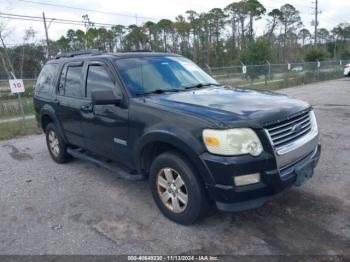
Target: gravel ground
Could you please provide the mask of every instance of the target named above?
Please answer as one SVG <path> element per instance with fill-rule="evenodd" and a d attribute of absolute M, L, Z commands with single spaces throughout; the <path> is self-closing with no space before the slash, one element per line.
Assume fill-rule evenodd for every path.
<path fill-rule="evenodd" d="M 255 254 L 350 255 L 350 155 L 350 79 L 343 79 L 281 90 L 281 92 L 306 100 L 314 106 L 319 122 L 323 147 L 323 154 L 313 179 L 301 188 L 293 188 L 271 200 L 261 208 L 236 214 L 219 213 L 194 226 L 186 227 L 175 224 L 164 218 L 157 209 L 151 197 L 147 182 L 130 182 L 118 179 L 112 174 L 89 163 L 77 160 L 65 165 L 55 164 L 50 158 L 42 135 L 31 136 L 0 142 L 0 254 L 218 254 Z"/>

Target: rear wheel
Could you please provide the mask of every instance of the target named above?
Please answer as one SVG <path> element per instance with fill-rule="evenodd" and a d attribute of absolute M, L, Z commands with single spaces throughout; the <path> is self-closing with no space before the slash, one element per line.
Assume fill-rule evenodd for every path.
<path fill-rule="evenodd" d="M 72 156 L 67 153 L 67 145 L 65 144 L 63 139 L 58 131 L 56 127 L 53 123 L 49 123 L 51 124 L 48 124 L 45 131 L 46 135 L 46 140 L 48 149 L 51 156 L 54 161 L 58 163 L 65 163 L 71 160 Z"/>
<path fill-rule="evenodd" d="M 166 152 L 156 157 L 151 166 L 150 173 L 150 186 L 154 200 L 161 211 L 167 218 L 179 224 L 188 225 L 193 223 L 204 217 L 210 209 L 209 201 L 205 192 L 203 183 L 197 176 L 191 164 L 182 156 L 175 152 Z"/>

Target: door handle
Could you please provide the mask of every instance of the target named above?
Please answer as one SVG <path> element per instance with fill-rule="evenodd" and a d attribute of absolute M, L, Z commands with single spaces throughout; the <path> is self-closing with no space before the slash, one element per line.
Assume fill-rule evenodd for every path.
<path fill-rule="evenodd" d="M 86 112 L 92 112 L 93 111 L 93 107 L 92 104 L 87 104 L 89 105 L 82 105 L 81 107 L 81 111 Z"/>

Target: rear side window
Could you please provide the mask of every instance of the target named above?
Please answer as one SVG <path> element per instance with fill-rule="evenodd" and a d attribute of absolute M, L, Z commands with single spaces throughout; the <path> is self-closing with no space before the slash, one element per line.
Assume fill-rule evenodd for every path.
<path fill-rule="evenodd" d="M 64 88 L 64 96 L 78 98 L 82 98 L 84 95 L 84 90 L 82 82 L 83 71 L 83 67 L 81 66 L 68 66 L 66 76 Z"/>
<path fill-rule="evenodd" d="M 91 92 L 94 90 L 115 90 L 120 93 L 120 88 L 116 88 L 116 85 L 115 85 L 113 80 L 109 74 L 103 66 L 97 65 L 90 65 L 88 68 L 87 83 L 86 81 L 87 91 L 87 97 L 90 98 L 91 96 Z"/>
<path fill-rule="evenodd" d="M 44 66 L 38 78 L 36 85 L 36 92 L 39 93 L 48 93 L 51 91 L 55 81 L 55 77 L 57 73 L 58 68 L 58 64 L 48 64 Z"/>

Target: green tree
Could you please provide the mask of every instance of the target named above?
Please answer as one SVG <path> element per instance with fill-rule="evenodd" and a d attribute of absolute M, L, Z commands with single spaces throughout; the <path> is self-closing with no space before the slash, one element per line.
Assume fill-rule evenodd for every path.
<path fill-rule="evenodd" d="M 248 12 L 249 20 L 249 28 L 248 35 L 250 39 L 253 39 L 253 31 L 254 33 L 253 26 L 254 20 L 259 20 L 266 12 L 266 10 L 264 6 L 257 0 L 245 0 L 246 7 Z"/>
<path fill-rule="evenodd" d="M 269 28 L 268 33 L 268 37 L 270 41 L 271 41 L 275 31 L 278 25 L 282 20 L 283 14 L 280 9 L 274 9 L 268 13 L 268 26 Z"/>
<path fill-rule="evenodd" d="M 69 39 L 63 36 L 57 40 L 58 41 L 53 42 L 50 46 L 52 50 L 53 54 L 55 54 L 59 52 L 68 52 L 72 49 L 71 48 Z"/>
<path fill-rule="evenodd" d="M 147 21 L 143 26 L 146 34 L 148 35 L 148 39 L 149 49 L 152 50 L 158 50 L 157 45 L 158 39 L 156 31 L 156 25 L 155 23 L 151 21 Z"/>
<path fill-rule="evenodd" d="M 113 33 L 114 37 L 115 50 L 118 52 L 120 50 L 122 50 L 122 45 L 123 37 L 125 33 L 125 26 L 123 25 L 116 25 L 111 28 L 111 29 Z"/>
<path fill-rule="evenodd" d="M 310 62 L 323 61 L 331 57 L 330 53 L 324 48 L 312 47 L 308 49 L 305 55 L 305 61 Z"/>
<path fill-rule="evenodd" d="M 86 47 L 86 37 L 85 32 L 79 29 L 75 31 L 74 45 L 74 49 L 76 50 L 85 49 Z"/>
<path fill-rule="evenodd" d="M 311 34 L 309 30 L 305 28 L 304 28 L 300 30 L 298 34 L 299 39 L 303 40 L 302 41 L 302 45 L 305 46 L 306 41 L 311 38 L 312 35 Z"/>
<path fill-rule="evenodd" d="M 238 19 L 238 11 L 237 4 L 238 3 L 234 2 L 226 6 L 224 10 L 226 14 L 229 19 L 229 22 L 231 26 L 231 54 L 233 59 L 234 51 L 236 48 L 236 44 L 237 38 L 236 40 L 237 32 L 237 24 L 239 20 Z"/>
<path fill-rule="evenodd" d="M 123 38 L 124 50 L 127 51 L 138 50 L 145 49 L 145 47 L 147 43 L 147 35 L 142 31 L 142 27 L 138 27 L 137 25 L 130 25 L 128 28 L 129 33 L 125 35 L 124 40 Z"/>
<path fill-rule="evenodd" d="M 176 16 L 174 26 L 180 38 L 180 51 L 182 55 L 190 55 L 188 54 L 189 44 L 189 38 L 191 26 L 190 25 L 182 15 Z"/>
<path fill-rule="evenodd" d="M 89 27 L 91 28 L 87 29 L 85 36 L 85 40 L 87 48 L 96 48 L 100 47 L 98 45 L 99 43 L 97 42 L 98 36 L 98 29 L 97 29 L 93 27 Z"/>
<path fill-rule="evenodd" d="M 327 42 L 329 39 L 330 34 L 328 30 L 325 28 L 320 28 L 317 32 L 318 37 L 317 37 L 320 41 L 322 43 L 327 43 Z"/>
<path fill-rule="evenodd" d="M 294 31 L 302 25 L 300 14 L 300 12 L 293 6 L 289 4 L 284 4 L 280 9 L 280 10 L 282 14 L 281 18 L 281 22 L 283 26 L 284 31 L 283 50 L 283 57 L 284 63 L 286 60 L 287 44 L 288 36 L 288 32 L 290 31 Z"/>
<path fill-rule="evenodd" d="M 239 2 L 233 3 L 233 8 L 235 8 L 238 16 L 238 19 L 240 27 L 240 46 L 241 48 L 245 48 L 246 46 L 246 30 L 245 26 L 246 26 L 245 22 L 249 14 L 249 9 L 246 3 L 247 2 L 241 1 Z"/>
<path fill-rule="evenodd" d="M 252 80 L 257 79 L 260 75 L 264 75 L 266 80 L 266 76 L 268 71 L 266 66 L 267 62 L 265 61 L 273 61 L 273 49 L 270 42 L 264 38 L 259 38 L 255 41 L 251 41 L 248 45 L 247 48 L 242 51 L 240 55 L 240 58 L 243 63 L 247 65 L 260 65 L 262 66 L 249 67 L 247 71 L 247 76 Z"/>
<path fill-rule="evenodd" d="M 167 19 L 163 19 L 158 22 L 156 27 L 161 33 L 163 37 L 163 51 L 166 52 L 167 52 L 168 46 L 168 41 L 167 43 L 169 33 L 171 32 L 172 28 L 172 21 Z"/>
<path fill-rule="evenodd" d="M 226 16 L 223 10 L 219 8 L 215 8 L 211 10 L 210 10 L 208 14 L 210 17 L 210 27 L 212 30 L 212 35 L 214 36 L 215 40 L 215 58 L 218 64 L 220 62 L 222 57 L 220 53 L 220 51 L 222 48 L 222 42 L 220 41 L 222 32 L 225 26 L 225 20 Z"/>
<path fill-rule="evenodd" d="M 22 48 L 21 52 L 20 67 L 20 78 L 23 78 L 23 69 L 26 52 L 25 52 L 26 47 L 26 43 L 30 40 L 34 38 L 36 33 L 35 32 L 31 27 L 29 29 L 25 30 L 25 35 L 24 33 Z"/>
<path fill-rule="evenodd" d="M 192 35 L 192 46 L 193 50 L 192 53 L 192 57 L 196 63 L 197 62 L 199 61 L 199 50 L 200 46 L 199 44 L 200 40 L 199 38 L 202 22 L 202 20 L 196 12 L 192 10 L 187 10 L 189 11 L 186 11 L 188 22 L 189 20 L 191 30 L 190 31 Z"/>
<path fill-rule="evenodd" d="M 340 54 L 340 59 L 345 60 L 350 60 L 350 51 L 349 49 L 345 49 L 341 51 Z"/>

